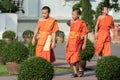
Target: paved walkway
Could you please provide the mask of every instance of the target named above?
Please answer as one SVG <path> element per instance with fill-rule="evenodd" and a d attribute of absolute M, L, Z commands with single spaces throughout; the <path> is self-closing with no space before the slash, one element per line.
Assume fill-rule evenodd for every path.
<path fill-rule="evenodd" d="M 55 50 L 55 54 L 56 58 L 63 59 L 65 59 L 65 55 L 66 49 L 65 50 L 64 44 L 58 43 L 56 46 Z M 112 50 L 112 55 L 114 55 L 120 57 L 120 44 L 111 44 Z M 92 58 L 95 59 L 96 59 L 96 57 Z"/>
<path fill-rule="evenodd" d="M 70 77 L 72 73 L 63 73 L 55 74 L 55 76 L 53 80 L 97 80 L 95 76 L 94 71 L 96 65 L 96 61 L 89 61 L 91 62 L 87 62 L 87 65 L 85 73 L 83 77 L 79 78 L 72 78 Z M 55 63 L 54 64 L 55 67 L 65 68 L 69 68 L 69 66 L 67 62 L 65 60 L 57 59 Z"/>
<path fill-rule="evenodd" d="M 97 78 L 95 76 L 93 71 L 88 71 L 86 72 L 85 72 L 84 76 L 80 78 L 73 78 L 69 77 L 71 76 L 71 73 L 68 73 L 56 74 L 53 80 L 97 80 Z"/>

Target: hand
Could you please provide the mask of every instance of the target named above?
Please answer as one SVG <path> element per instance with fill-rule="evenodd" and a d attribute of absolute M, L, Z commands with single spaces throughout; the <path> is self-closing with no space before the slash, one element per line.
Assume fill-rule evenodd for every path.
<path fill-rule="evenodd" d="M 35 45 L 35 38 L 33 38 L 32 41 L 32 45 Z"/>
<path fill-rule="evenodd" d="M 86 48 L 86 44 L 83 44 L 82 46 L 82 50 L 85 50 Z"/>
<path fill-rule="evenodd" d="M 66 43 L 65 46 L 66 49 L 68 47 L 68 43 Z"/>
<path fill-rule="evenodd" d="M 95 39 L 96 41 L 98 37 L 98 33 L 95 33 Z"/>
<path fill-rule="evenodd" d="M 56 46 L 57 45 L 53 42 L 51 46 L 53 50 Z"/>

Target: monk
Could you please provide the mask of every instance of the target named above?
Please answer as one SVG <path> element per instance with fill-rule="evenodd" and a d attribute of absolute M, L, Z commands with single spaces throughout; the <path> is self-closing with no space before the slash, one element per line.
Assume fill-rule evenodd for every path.
<path fill-rule="evenodd" d="M 65 46 L 67 48 L 66 57 L 67 62 L 69 63 L 73 71 L 73 73 L 71 77 L 73 78 L 76 77 L 81 77 L 83 74 L 83 70 L 80 64 L 79 67 L 79 72 L 77 69 L 77 65 L 80 61 L 80 52 L 81 48 L 83 50 L 85 50 L 86 46 L 86 37 L 88 32 L 89 32 L 88 30 L 85 22 L 79 18 L 81 14 L 81 13 L 80 9 L 74 9 L 72 12 L 72 16 L 73 20 L 71 21 L 70 32 L 68 40 Z"/>
<path fill-rule="evenodd" d="M 98 57 L 99 59 L 103 56 L 111 56 L 111 51 L 110 42 L 111 44 L 110 30 L 112 28 L 114 28 L 114 24 L 113 17 L 109 15 L 108 14 L 108 9 L 105 5 L 103 8 L 102 6 L 102 15 L 99 16 L 95 27 L 95 38 L 96 40 L 95 53 Z"/>
<path fill-rule="evenodd" d="M 55 60 L 55 58 L 53 50 L 55 47 L 55 43 L 56 33 L 58 30 L 58 26 L 57 21 L 53 18 L 49 16 L 50 12 L 50 8 L 48 6 L 44 6 L 42 9 L 42 16 L 43 18 L 38 20 L 38 24 L 36 29 L 34 33 L 34 35 L 32 41 L 33 46 L 35 43 L 35 39 L 38 32 L 40 32 L 40 34 L 38 36 L 38 41 L 36 49 L 36 55 L 37 57 L 41 57 L 45 59 L 50 62 L 54 62 Z"/>

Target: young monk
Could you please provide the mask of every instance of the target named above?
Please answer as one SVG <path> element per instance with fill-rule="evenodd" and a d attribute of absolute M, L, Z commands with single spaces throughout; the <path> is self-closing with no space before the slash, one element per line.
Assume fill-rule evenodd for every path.
<path fill-rule="evenodd" d="M 72 12 L 72 16 L 73 20 L 71 21 L 70 32 L 68 41 L 65 46 L 67 48 L 66 57 L 67 62 L 70 64 L 72 69 L 73 69 L 73 73 L 71 77 L 75 78 L 73 77 L 79 77 L 77 76 L 82 77 L 83 75 L 83 70 L 80 64 L 79 67 L 79 71 L 77 71 L 77 65 L 80 61 L 80 52 L 81 48 L 83 50 L 85 50 L 86 46 L 86 36 L 89 31 L 88 30 L 86 24 L 83 20 L 79 19 L 79 18 L 81 14 L 81 13 L 80 9 L 74 9 Z"/>
<path fill-rule="evenodd" d="M 38 32 L 40 32 L 39 36 L 38 37 L 38 41 L 36 49 L 36 55 L 37 57 L 41 57 L 45 59 L 50 62 L 54 62 L 55 60 L 55 58 L 53 50 L 55 47 L 55 43 L 56 33 L 58 30 L 58 26 L 57 21 L 53 18 L 49 16 L 50 12 L 50 8 L 48 6 L 44 6 L 42 9 L 42 17 L 44 18 L 39 19 L 38 24 L 34 33 L 34 35 L 32 41 L 33 46 L 35 43 L 35 39 Z"/>
<path fill-rule="evenodd" d="M 99 16 L 95 27 L 95 34 L 96 42 L 95 53 L 98 57 L 99 59 L 103 56 L 111 56 L 111 51 L 110 44 L 111 40 L 110 35 L 110 29 L 113 28 L 114 28 L 114 24 L 113 17 L 109 15 L 108 14 L 108 8 L 104 6 L 103 8 L 102 6 L 102 15 Z"/>

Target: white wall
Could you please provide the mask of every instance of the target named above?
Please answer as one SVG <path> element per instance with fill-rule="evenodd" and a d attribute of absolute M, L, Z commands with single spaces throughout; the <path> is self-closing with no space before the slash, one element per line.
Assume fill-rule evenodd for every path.
<path fill-rule="evenodd" d="M 2 39 L 2 34 L 5 30 L 5 15 L 1 14 L 0 15 L 0 39 Z"/>
<path fill-rule="evenodd" d="M 37 20 L 19 20 L 18 23 L 18 39 L 19 41 L 23 41 L 22 34 L 25 30 L 30 30 L 34 31 L 36 27 L 37 23 Z"/>
<path fill-rule="evenodd" d="M 49 6 L 51 9 L 51 16 L 58 18 L 67 18 L 71 17 L 71 13 L 72 9 L 71 6 L 67 5 L 63 6 L 61 3 L 61 0 L 41 0 L 41 7 L 45 6 Z"/>
<path fill-rule="evenodd" d="M 18 17 L 17 19 L 17 14 L 14 14 L 6 13 L 4 14 L 0 14 L 0 39 L 2 39 L 2 33 L 6 30 L 11 30 L 15 32 L 17 36 L 17 24 L 18 22 L 17 21 Z"/>
<path fill-rule="evenodd" d="M 39 15 L 39 3 L 40 5 L 39 1 L 41 0 L 24 0 L 23 7 L 23 8 L 25 11 L 25 12 L 24 16 L 31 17 L 38 17 Z"/>

